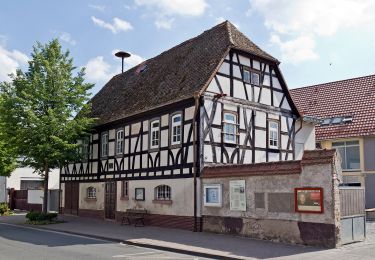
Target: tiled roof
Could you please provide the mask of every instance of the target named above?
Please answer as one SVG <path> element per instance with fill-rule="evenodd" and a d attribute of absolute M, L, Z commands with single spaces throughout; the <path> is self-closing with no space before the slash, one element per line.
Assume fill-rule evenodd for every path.
<path fill-rule="evenodd" d="M 338 125 L 316 126 L 316 140 L 345 138 L 372 135 L 375 135 L 375 75 L 361 77 L 300 88 L 290 90 L 293 99 L 298 108 L 299 112 L 304 115 L 315 116 L 322 119 L 340 116 L 353 116 L 352 122 Z"/>
<path fill-rule="evenodd" d="M 262 50 L 234 27 L 230 22 L 225 21 L 196 37 L 186 41 L 164 52 L 157 56 L 146 61 L 147 69 L 143 72 L 137 74 L 137 66 L 121 74 L 114 76 L 92 99 L 93 116 L 99 118 L 97 125 L 100 125 L 115 121 L 156 108 L 169 104 L 188 99 L 193 98 L 194 92 L 202 90 L 218 67 L 230 48 L 243 50 L 278 64 L 279 62 L 270 55 Z"/>
<path fill-rule="evenodd" d="M 203 173 L 201 177 L 206 178 L 239 177 L 256 176 L 301 174 L 302 166 L 315 165 L 329 164 L 334 163 L 334 161 L 336 150 L 332 149 L 328 150 L 324 149 L 325 150 L 306 150 L 303 155 L 302 160 L 288 161 L 269 162 L 265 163 L 245 164 L 232 164 L 218 165 L 205 167 Z"/>

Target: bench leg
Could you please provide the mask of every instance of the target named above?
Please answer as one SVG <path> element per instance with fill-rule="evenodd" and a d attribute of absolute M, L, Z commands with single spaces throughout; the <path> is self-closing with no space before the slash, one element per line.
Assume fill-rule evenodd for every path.
<path fill-rule="evenodd" d="M 131 223 L 129 218 L 127 217 L 123 217 L 121 225 L 130 225 Z"/>
<path fill-rule="evenodd" d="M 141 219 L 136 219 L 135 223 L 135 227 L 140 227 L 144 226 L 144 222 L 143 218 L 139 218 Z"/>

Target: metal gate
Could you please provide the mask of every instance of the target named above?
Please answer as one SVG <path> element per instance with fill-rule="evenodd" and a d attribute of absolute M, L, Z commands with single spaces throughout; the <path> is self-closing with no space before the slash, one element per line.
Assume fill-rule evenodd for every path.
<path fill-rule="evenodd" d="M 340 196 L 341 218 L 341 238 L 342 244 L 346 244 L 365 240 L 366 234 L 366 225 L 365 202 L 365 189 L 361 187 L 340 187 Z"/>
<path fill-rule="evenodd" d="M 108 219 L 115 219 L 116 203 L 116 182 L 106 182 L 105 195 L 105 218 Z"/>
<path fill-rule="evenodd" d="M 64 213 L 67 214 L 78 215 L 79 194 L 79 183 L 77 182 L 66 182 L 65 185 L 65 198 Z"/>

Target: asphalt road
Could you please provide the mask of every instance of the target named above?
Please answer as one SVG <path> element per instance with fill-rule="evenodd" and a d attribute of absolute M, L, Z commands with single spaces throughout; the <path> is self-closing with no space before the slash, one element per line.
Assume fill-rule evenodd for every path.
<path fill-rule="evenodd" d="M 22 227 L 8 224 L 0 223 L 0 260 L 46 260 L 44 259 L 61 260 L 66 259 L 73 260 L 77 259 L 82 260 L 88 259 L 92 260 L 115 259 L 166 259 L 181 260 L 208 259 L 198 257 L 151 249 L 134 246 L 81 236 L 67 234 L 58 232 L 41 230 L 27 227 Z"/>

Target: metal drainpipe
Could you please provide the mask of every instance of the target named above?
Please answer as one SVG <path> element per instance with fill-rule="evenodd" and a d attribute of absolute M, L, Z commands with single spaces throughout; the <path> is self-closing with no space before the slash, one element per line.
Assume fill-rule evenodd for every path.
<path fill-rule="evenodd" d="M 198 232 L 197 221 L 197 172 L 197 168 L 196 163 L 197 165 L 196 138 L 196 125 L 197 113 L 199 105 L 200 93 L 198 92 L 194 92 L 195 106 L 193 121 L 193 166 L 194 186 L 194 232 Z"/>

